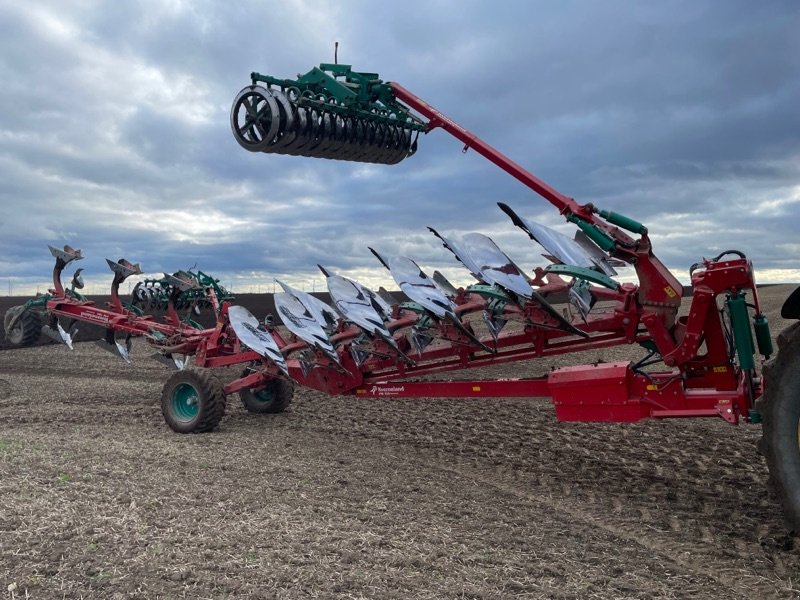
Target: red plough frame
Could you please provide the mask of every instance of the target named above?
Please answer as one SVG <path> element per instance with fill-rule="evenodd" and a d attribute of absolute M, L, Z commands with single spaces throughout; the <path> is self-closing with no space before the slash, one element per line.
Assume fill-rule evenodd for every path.
<path fill-rule="evenodd" d="M 364 398 L 470 398 L 551 397 L 559 420 L 576 421 L 635 421 L 650 417 L 666 418 L 719 416 L 732 423 L 754 417 L 754 401 L 761 393 L 761 383 L 749 361 L 741 356 L 743 345 L 734 345 L 721 309 L 723 294 L 730 300 L 751 292 L 755 317 L 761 319 L 752 265 L 742 254 L 724 261 L 723 256 L 697 264 L 691 277 L 693 295 L 687 315 L 679 317 L 683 286 L 653 254 L 647 229 L 634 221 L 564 196 L 396 83 L 392 85 L 396 97 L 428 120 L 428 130 L 440 127 L 514 177 L 552 203 L 567 218 L 583 230 L 610 255 L 635 267 L 640 284 L 622 284 L 615 290 L 593 285 L 592 294 L 612 308 L 598 314 L 590 314 L 580 328 L 589 335 L 582 337 L 560 330 L 528 324 L 542 321 L 535 308 L 507 307 L 504 317 L 524 323 L 519 330 L 480 340 L 495 353 L 475 348 L 454 328 L 441 337 L 450 340 L 413 355 L 413 362 L 397 360 L 387 345 L 374 341 L 377 353 L 358 366 L 345 348 L 363 332 L 344 320 L 331 340 L 340 351 L 341 367 L 317 351 L 314 369 L 304 371 L 294 352 L 309 350 L 303 341 L 283 339 L 275 328 L 269 329 L 287 360 L 291 378 L 302 385 L 331 394 L 349 394 Z M 171 301 L 164 321 L 134 313 L 122 306 L 117 293 L 120 281 L 116 276 L 109 308 L 101 308 L 65 293 L 59 277 L 66 263 L 57 260 L 51 299 L 46 306 L 52 316 L 102 325 L 112 339 L 114 335 L 143 336 L 163 355 L 192 355 L 198 368 L 250 365 L 252 371 L 224 387 L 226 395 L 245 389 L 257 390 L 281 375 L 275 364 L 240 344 L 228 319 L 228 303 L 219 303 L 210 288 L 206 291 L 218 317 L 214 328 L 199 330 L 182 323 Z M 640 344 L 659 356 L 670 370 L 654 373 L 629 363 L 605 363 L 556 369 L 542 378 L 481 381 L 419 381 L 419 377 L 625 344 Z M 387 327 L 404 353 L 412 350 L 403 331 L 417 322 L 417 314 L 398 305 Z M 567 293 L 572 283 L 538 268 L 533 282 L 539 294 L 552 297 Z M 461 289 L 455 301 L 459 317 L 482 312 L 488 303 L 481 295 Z"/>

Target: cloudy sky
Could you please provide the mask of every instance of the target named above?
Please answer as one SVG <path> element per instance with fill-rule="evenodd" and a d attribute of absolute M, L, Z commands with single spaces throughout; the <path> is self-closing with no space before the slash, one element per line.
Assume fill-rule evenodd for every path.
<path fill-rule="evenodd" d="M 800 4 L 796 1 L 535 2 L 419 1 L 380 3 L 356 0 L 322 1 L 26 1 L 0 0 L 0 294 L 44 290 L 53 264 L 46 245 L 82 247 L 89 281 L 111 281 L 104 259 L 126 257 L 153 274 L 197 265 L 240 292 L 270 290 L 275 276 L 309 290 L 323 288 L 318 262 L 373 286 L 392 281 L 366 248 L 410 256 L 427 270 L 442 269 L 458 283 L 470 280 L 425 228 L 431 225 L 447 235 L 483 231 L 526 269 L 545 264 L 539 250 L 495 205 L 503 200 L 529 219 L 572 232 L 549 204 L 439 129 L 420 139 L 420 152 L 396 167 L 246 152 L 234 141 L 229 124 L 230 103 L 254 71 L 291 78 L 333 58 L 334 42 L 339 41 L 339 61 L 400 83 L 567 195 L 637 218 L 650 228 L 656 253 L 684 281 L 690 264 L 730 248 L 742 249 L 755 263 L 760 281 L 800 281 Z"/>

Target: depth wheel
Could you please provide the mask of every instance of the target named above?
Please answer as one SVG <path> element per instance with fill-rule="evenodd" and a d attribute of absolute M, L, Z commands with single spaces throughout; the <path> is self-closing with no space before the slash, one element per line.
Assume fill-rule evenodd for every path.
<path fill-rule="evenodd" d="M 266 387 L 256 391 L 249 389 L 244 389 L 239 391 L 239 396 L 244 406 L 248 412 L 255 413 L 279 413 L 284 411 L 292 401 L 294 392 L 294 386 L 292 382 L 284 379 L 275 379 L 267 383 Z"/>
<path fill-rule="evenodd" d="M 8 342 L 15 346 L 28 346 L 34 344 L 40 337 L 42 326 L 42 317 L 41 313 L 30 309 L 26 309 L 22 306 L 16 306 L 7 310 L 4 317 L 4 329 L 6 338 Z M 21 313 L 21 314 L 12 325 L 13 319 Z"/>
<path fill-rule="evenodd" d="M 208 369 L 192 368 L 179 371 L 173 374 L 164 386 L 161 400 L 162 412 L 166 422 L 177 433 L 202 433 L 211 431 L 217 427 L 225 412 L 226 400 L 222 385 L 218 378 L 210 373 Z"/>
<path fill-rule="evenodd" d="M 800 532 L 800 321 L 783 330 L 777 338 L 778 352 L 763 367 L 764 393 L 756 406 L 763 420 L 762 436 L 758 446 L 760 452 L 764 455 L 775 490 L 782 505 L 786 522 L 791 532 Z"/>

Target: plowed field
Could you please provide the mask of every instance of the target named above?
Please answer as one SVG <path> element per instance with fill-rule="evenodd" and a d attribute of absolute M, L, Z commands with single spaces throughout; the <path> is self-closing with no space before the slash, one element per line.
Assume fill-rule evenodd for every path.
<path fill-rule="evenodd" d="M 90 343 L 79 343 L 74 353 L 55 345 L 0 351 L 0 580 L 7 598 L 702 598 L 795 598 L 800 596 L 800 551 L 785 534 L 779 508 L 768 494 L 766 467 L 754 448 L 761 429 L 710 419 L 613 424 L 557 423 L 547 400 L 373 400 L 329 396 L 299 388 L 287 413 L 251 416 L 233 396 L 218 431 L 203 435 L 177 435 L 165 426 L 158 401 L 169 370 L 151 359 L 144 343 L 134 347 L 134 365 L 127 365 Z M 468 373 L 470 377 L 533 376 L 556 364 L 619 359 L 631 348 L 546 362 L 520 363 Z M 776 313 L 792 287 L 775 285 L 760 292 L 776 334 L 782 324 Z"/>

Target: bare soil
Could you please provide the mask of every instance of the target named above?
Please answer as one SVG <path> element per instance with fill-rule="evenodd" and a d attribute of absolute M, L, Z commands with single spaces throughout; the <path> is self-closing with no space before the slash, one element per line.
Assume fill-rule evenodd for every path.
<path fill-rule="evenodd" d="M 134 365 L 127 365 L 92 344 L 79 344 L 74 353 L 54 344 L 0 352 L 0 595 L 9 598 L 666 598 L 800 598 L 800 550 L 786 534 L 779 508 L 768 493 L 766 466 L 754 449 L 761 430 L 753 425 L 732 426 L 715 419 L 649 421 L 636 424 L 557 423 L 547 400 L 370 400 L 326 395 L 300 388 L 286 414 L 251 416 L 233 396 L 218 431 L 203 435 L 177 435 L 167 428 L 160 413 L 160 390 L 170 371 L 150 359 L 144 343 L 134 348 Z M 640 355 L 634 348 L 470 371 L 469 377 L 535 376 L 553 365 Z M 791 286 L 774 286 L 760 292 L 776 334 L 782 325 L 777 313 Z"/>

